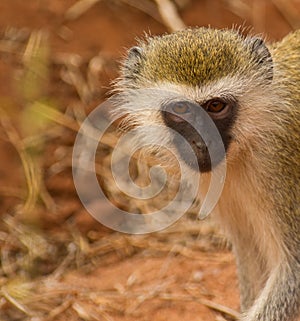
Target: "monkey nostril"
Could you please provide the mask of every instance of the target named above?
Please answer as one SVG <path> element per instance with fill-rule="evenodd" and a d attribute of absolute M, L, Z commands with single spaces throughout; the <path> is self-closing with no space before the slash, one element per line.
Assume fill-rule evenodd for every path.
<path fill-rule="evenodd" d="M 198 141 L 193 140 L 192 143 L 193 144 L 202 152 L 206 152 L 208 151 L 208 147 L 207 146 L 204 142 Z"/>

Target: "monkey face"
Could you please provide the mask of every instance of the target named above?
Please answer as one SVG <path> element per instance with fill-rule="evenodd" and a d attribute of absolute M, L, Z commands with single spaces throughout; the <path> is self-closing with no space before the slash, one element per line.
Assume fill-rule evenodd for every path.
<path fill-rule="evenodd" d="M 195 170 L 199 170 L 202 172 L 207 172 L 220 163 L 225 158 L 224 148 L 226 152 L 230 143 L 231 137 L 230 131 L 235 118 L 236 108 L 236 103 L 232 101 L 227 101 L 223 99 L 212 99 L 200 104 L 186 100 L 177 100 L 169 102 L 163 105 L 161 111 L 164 122 L 167 126 L 181 135 L 189 144 L 193 152 L 196 157 L 190 157 L 190 153 L 187 149 L 185 145 L 181 143 L 181 137 L 177 135 L 172 136 L 172 142 L 178 151 L 181 157 L 189 167 Z M 220 136 L 215 133 L 216 128 Z M 210 118 L 214 122 L 210 124 Z M 213 125 L 217 126 L 215 129 Z"/>
<path fill-rule="evenodd" d="M 120 115 L 120 111 L 125 117 L 123 122 L 126 128 L 135 128 L 135 141 L 136 145 L 141 145 L 148 146 L 153 153 L 158 152 L 162 156 L 164 147 L 178 156 L 178 161 L 183 160 L 182 164 L 186 169 L 203 172 L 208 172 L 214 169 L 221 162 L 225 160 L 226 152 L 232 140 L 232 127 L 235 121 L 237 110 L 237 102 L 232 98 L 217 98 L 206 100 L 202 100 L 197 102 L 186 95 L 178 94 L 178 91 L 173 91 L 157 89 L 144 89 L 132 90 L 125 92 L 119 94 L 115 101 L 116 112 Z"/>
<path fill-rule="evenodd" d="M 277 94 L 273 92 L 270 85 L 273 80 L 273 62 L 270 52 L 262 39 L 255 37 L 245 37 L 232 30 L 217 30 L 206 28 L 184 30 L 173 34 L 160 37 L 147 38 L 145 42 L 140 42 L 139 46 L 131 48 L 123 65 L 121 78 L 117 81 L 117 90 L 122 94 L 130 94 L 135 91 L 153 89 L 158 91 L 152 94 L 133 95 L 131 105 L 127 110 L 136 125 L 149 123 L 153 121 L 163 123 L 170 132 L 166 135 L 165 130 L 154 132 L 144 131 L 144 138 L 149 142 L 158 141 L 168 136 L 170 145 L 174 146 L 180 156 L 189 167 L 204 172 L 210 171 L 225 158 L 225 153 L 221 152 L 223 148 L 228 156 L 227 159 L 233 160 L 240 156 L 243 157 L 243 148 L 256 148 L 256 144 L 264 135 L 263 121 L 273 116 L 268 111 L 269 107 L 276 98 Z M 174 131 L 181 135 L 189 144 L 197 160 L 191 160 L 191 156 L 179 135 L 174 135 Z M 153 112 L 148 114 L 139 113 L 139 107 L 148 102 L 147 108 Z M 209 124 L 211 121 L 219 136 L 214 136 Z M 165 93 L 159 102 L 153 101 L 153 97 L 160 97 L 162 92 Z"/>

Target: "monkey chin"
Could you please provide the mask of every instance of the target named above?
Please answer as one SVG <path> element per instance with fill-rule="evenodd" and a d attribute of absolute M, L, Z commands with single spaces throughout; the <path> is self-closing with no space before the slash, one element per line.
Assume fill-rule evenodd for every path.
<path fill-rule="evenodd" d="M 209 156 L 203 157 L 198 157 L 197 156 L 196 161 L 194 161 L 188 158 L 185 153 L 182 153 L 178 152 L 180 153 L 180 157 L 184 162 L 187 166 L 195 172 L 208 173 L 212 171 L 212 170 L 211 162 Z"/>

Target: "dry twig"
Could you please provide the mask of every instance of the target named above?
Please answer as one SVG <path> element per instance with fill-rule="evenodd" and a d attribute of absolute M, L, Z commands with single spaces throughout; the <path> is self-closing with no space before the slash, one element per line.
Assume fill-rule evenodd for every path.
<path fill-rule="evenodd" d="M 65 14 L 65 19 L 68 20 L 76 20 L 94 5 L 101 0 L 79 0 L 67 10 Z"/>
<path fill-rule="evenodd" d="M 179 16 L 176 8 L 174 4 L 171 0 L 155 0 L 156 3 L 158 7 L 158 10 L 165 24 L 170 31 L 175 31 L 184 29 L 186 27 L 184 23 L 180 17 Z"/>
<path fill-rule="evenodd" d="M 299 27 L 300 29 L 300 22 L 299 13 L 292 3 L 292 1 L 280 0 L 272 0 L 273 3 L 281 13 L 285 19 L 294 30 L 297 30 Z"/>

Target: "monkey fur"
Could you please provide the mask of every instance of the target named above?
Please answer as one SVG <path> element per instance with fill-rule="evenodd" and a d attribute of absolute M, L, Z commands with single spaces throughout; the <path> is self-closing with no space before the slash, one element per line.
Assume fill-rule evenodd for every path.
<path fill-rule="evenodd" d="M 227 170 L 225 185 L 214 214 L 232 242 L 237 261 L 241 295 L 242 321 L 291 321 L 300 320 L 300 138 L 300 30 L 290 34 L 278 43 L 268 44 L 259 37 L 241 35 L 238 30 L 217 30 L 209 28 L 194 28 L 162 36 L 149 37 L 129 50 L 123 65 L 120 79 L 116 82 L 116 90 L 127 97 L 131 102 L 126 110 L 128 117 L 136 126 L 157 122 L 166 126 L 166 131 L 158 134 L 144 133 L 143 139 L 152 143 L 162 138 L 166 144 L 175 144 L 167 133 L 167 127 L 177 128 L 180 133 L 189 139 L 188 127 L 183 124 L 179 125 L 161 112 L 162 106 L 149 99 L 149 108 L 153 108 L 153 115 L 138 113 L 138 93 L 134 94 L 135 90 L 144 89 L 155 89 L 170 92 L 181 97 L 192 103 L 188 110 L 179 106 L 176 110 L 197 114 L 197 108 L 214 107 L 206 110 L 219 130 L 225 146 Z M 209 172 L 206 156 L 205 164 L 200 171 Z M 197 155 L 200 165 L 204 156 L 200 151 Z M 183 154 L 180 150 L 180 146 L 176 146 L 179 156 Z M 218 113 L 219 108 L 225 108 L 225 112 Z"/>

